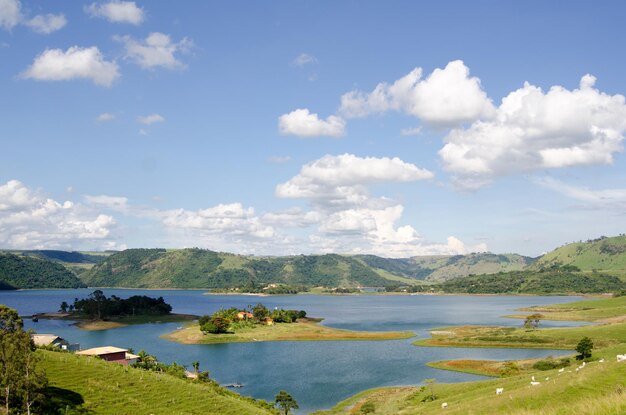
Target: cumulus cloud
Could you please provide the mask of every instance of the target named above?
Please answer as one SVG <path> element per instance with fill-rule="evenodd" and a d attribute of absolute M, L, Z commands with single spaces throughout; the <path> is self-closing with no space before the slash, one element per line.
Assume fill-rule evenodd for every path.
<path fill-rule="evenodd" d="M 370 184 L 388 182 L 407 182 L 428 179 L 434 177 L 433 173 L 397 158 L 358 157 L 352 154 L 345 154 L 336 156 L 328 155 L 303 166 L 300 173 L 285 183 L 279 184 L 276 188 L 276 196 L 283 198 L 304 198 L 329 201 L 336 204 L 345 202 L 356 203 L 362 201 L 366 192 L 365 186 Z"/>
<path fill-rule="evenodd" d="M 192 211 L 183 209 L 169 210 L 162 213 L 163 222 L 167 227 L 180 230 L 191 230 L 200 231 L 207 234 L 217 234 L 237 236 L 245 235 L 260 238 L 270 238 L 274 236 L 274 229 L 270 226 L 264 225 L 256 215 L 253 208 L 246 208 L 240 203 L 232 203 L 230 204 L 222 204 L 209 208 Z"/>
<path fill-rule="evenodd" d="M 0 0 L 0 27 L 6 30 L 10 30 L 19 24 L 25 25 L 34 31 L 41 34 L 49 34 L 61 29 L 67 24 L 67 20 L 63 14 L 47 14 L 37 15 L 30 19 L 22 13 L 20 0 Z"/>
<path fill-rule="evenodd" d="M 291 63 L 292 67 L 293 66 L 301 67 L 309 64 L 317 63 L 318 61 L 316 57 L 310 54 L 304 53 L 302 53 L 296 57 Z"/>
<path fill-rule="evenodd" d="M 142 23 L 144 19 L 144 13 L 143 9 L 137 6 L 135 2 L 114 0 L 106 3 L 93 3 L 90 5 L 84 7 L 84 11 L 90 16 L 104 18 L 112 22 L 119 23 L 129 23 L 134 25 L 138 25 Z"/>
<path fill-rule="evenodd" d="M 78 245 L 85 246 L 88 242 L 91 246 L 105 242 L 110 242 L 109 238 L 116 221 L 110 216 L 90 212 L 82 207 L 69 201 L 59 202 L 44 196 L 28 188 L 18 180 L 12 180 L 0 186 L 0 244 L 5 247 L 18 249 L 61 248 L 66 248 L 70 249 Z"/>
<path fill-rule="evenodd" d="M 568 90 L 560 86 L 554 86 L 547 92 L 526 82 L 522 88 L 512 92 L 503 99 L 493 119 L 476 121 L 471 126 L 452 130 L 445 139 L 446 143 L 439 153 L 446 169 L 454 174 L 457 184 L 466 188 L 477 188 L 487 184 L 496 177 L 509 174 L 529 172 L 540 169 L 612 163 L 614 154 L 623 150 L 624 133 L 626 129 L 626 107 L 624 95 L 609 95 L 594 88 L 595 78 L 589 74 L 581 79 L 579 89 Z"/>
<path fill-rule="evenodd" d="M 6 30 L 10 30 L 18 24 L 19 24 L 22 18 L 21 7 L 19 0 L 0 0 L 0 27 Z"/>
<path fill-rule="evenodd" d="M 427 123 L 436 125 L 449 126 L 473 121 L 479 119 L 490 118 L 495 112 L 491 101 L 483 90 L 479 79 L 475 77 L 470 77 L 469 69 L 461 60 L 449 62 L 444 69 L 435 69 L 426 79 L 422 79 L 422 68 L 416 68 L 408 74 L 391 84 L 381 83 L 376 86 L 373 91 L 367 93 L 357 90 L 346 93 L 341 98 L 340 113 L 347 118 L 363 117 L 392 110 L 401 111 L 414 116 Z"/>
<path fill-rule="evenodd" d="M 144 116 L 140 116 L 137 118 L 138 122 L 145 125 L 149 125 L 160 122 L 164 122 L 165 118 L 162 116 L 158 114 L 149 114 L 151 115 Z"/>
<path fill-rule="evenodd" d="M 287 114 L 284 114 L 279 117 L 279 130 L 282 135 L 293 135 L 301 137 L 313 137 L 322 136 L 339 137 L 345 134 L 345 121 L 340 117 L 332 115 L 328 117 L 324 120 L 319 118 L 318 114 L 310 113 L 308 109 L 297 109 Z"/>
<path fill-rule="evenodd" d="M 423 254 L 433 254 L 461 253 L 471 250 L 483 250 L 483 246 L 467 247 L 455 238 L 449 239 L 448 244 L 435 244 L 425 241 L 412 226 L 399 224 L 405 209 L 401 204 L 389 198 L 371 196 L 369 186 L 380 183 L 409 182 L 434 178 L 433 173 L 397 158 L 358 157 L 350 153 L 337 156 L 328 155 L 303 166 L 299 174 L 284 183 L 278 185 L 275 192 L 278 197 L 303 199 L 310 203 L 311 210 L 303 211 L 299 209 L 278 213 L 264 215 L 262 219 L 279 223 L 292 223 L 294 227 L 317 226 L 317 231 L 309 236 L 309 245 L 317 252 L 371 253 L 386 256 L 399 257 Z"/>
<path fill-rule="evenodd" d="M 175 54 L 187 52 L 193 44 L 191 40 L 184 38 L 179 42 L 176 43 L 172 41 L 169 35 L 157 32 L 154 32 L 149 34 L 145 40 L 137 40 L 129 36 L 116 36 L 114 39 L 124 44 L 125 50 L 125 57 L 133 61 L 144 69 L 152 69 L 160 67 L 167 69 L 180 69 L 185 68 L 185 64 L 178 59 Z"/>
<path fill-rule="evenodd" d="M 34 31 L 41 34 L 49 34 L 59 30 L 63 28 L 67 24 L 67 20 L 63 14 L 47 14 L 43 15 L 38 15 L 29 20 L 24 23 Z"/>
<path fill-rule="evenodd" d="M 74 45 L 65 51 L 58 49 L 48 49 L 36 57 L 34 61 L 29 68 L 20 75 L 24 78 L 45 81 L 64 81 L 78 79 L 85 79 L 90 80 L 97 85 L 109 87 L 120 76 L 117 64 L 113 62 L 106 61 L 97 47 L 82 48 Z"/>
<path fill-rule="evenodd" d="M 99 122 L 106 122 L 111 121 L 115 119 L 115 115 L 110 113 L 103 113 L 99 115 L 98 115 L 96 119 Z"/>

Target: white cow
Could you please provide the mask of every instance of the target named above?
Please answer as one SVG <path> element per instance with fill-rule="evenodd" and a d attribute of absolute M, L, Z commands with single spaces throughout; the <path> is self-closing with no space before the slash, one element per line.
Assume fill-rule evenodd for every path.
<path fill-rule="evenodd" d="M 496 391 L 496 395 L 501 395 L 503 392 L 504 388 L 497 388 Z"/>
<path fill-rule="evenodd" d="M 441 404 L 441 408 L 444 409 L 446 409 L 448 407 L 448 403 L 446 402 L 445 402 Z"/>
<path fill-rule="evenodd" d="M 540 384 L 540 382 L 532 381 L 529 383 L 533 386 L 541 385 Z"/>
<path fill-rule="evenodd" d="M 560 368 L 562 369 L 558 369 L 560 370 L 557 372 L 562 373 L 565 371 L 565 368 Z"/>
<path fill-rule="evenodd" d="M 603 358 L 599 360 L 599 363 L 604 363 L 605 361 L 605 359 Z"/>
<path fill-rule="evenodd" d="M 626 361 L 626 354 L 621 354 L 623 355 L 619 355 L 615 356 L 617 357 L 617 362 L 619 362 Z"/>

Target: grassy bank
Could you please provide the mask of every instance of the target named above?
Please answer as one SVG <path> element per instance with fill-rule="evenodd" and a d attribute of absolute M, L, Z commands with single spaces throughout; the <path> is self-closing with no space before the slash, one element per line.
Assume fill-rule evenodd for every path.
<path fill-rule="evenodd" d="M 161 337 L 184 344 L 208 344 L 242 342 L 273 341 L 315 341 L 338 340 L 384 340 L 405 339 L 415 336 L 413 332 L 362 332 L 337 329 L 323 326 L 316 322 L 312 321 L 299 322 L 293 323 L 281 323 L 269 326 L 263 325 L 255 325 L 254 327 L 238 329 L 236 333 L 218 334 L 203 334 L 200 330 L 198 324 L 192 323 L 181 329 Z"/>
<path fill-rule="evenodd" d="M 544 314 L 544 319 L 551 320 L 574 321 L 607 322 L 622 322 L 626 321 L 626 296 L 614 298 L 582 301 L 570 303 L 544 306 L 539 306 L 527 308 L 519 309 L 521 311 Z M 508 317 L 525 318 L 525 314 L 514 315 Z"/>
<path fill-rule="evenodd" d="M 260 405 L 225 389 L 210 385 L 177 378 L 164 374 L 126 367 L 97 359 L 65 353 L 52 352 L 40 350 L 36 353 L 42 358 L 41 365 L 46 371 L 50 384 L 46 399 L 50 407 L 46 413 L 73 414 L 133 415 L 210 414 L 222 415 L 269 414 L 273 413 Z"/>
<path fill-rule="evenodd" d="M 626 362 L 616 362 L 616 354 L 626 354 L 626 322 L 614 322 L 582 327 L 530 330 L 515 328 L 465 326 L 432 330 L 432 338 L 419 340 L 413 344 L 421 346 L 458 347 L 493 347 L 573 349 L 581 337 L 588 336 L 594 341 L 593 361 L 576 371 L 579 363 L 575 361 L 561 371 L 554 369 L 542 371 L 533 368 L 534 359 L 514 362 L 517 369 L 495 380 L 455 384 L 434 384 L 432 391 L 437 397 L 433 402 L 429 400 L 431 390 L 421 387 L 387 388 L 365 391 L 342 402 L 330 410 L 319 412 L 319 415 L 359 414 L 368 413 L 381 415 L 402 414 L 407 415 L 441 413 L 441 403 L 448 403 L 446 413 L 460 414 L 555 415 L 584 414 L 589 415 L 617 415 L 626 413 Z M 620 321 L 620 311 L 625 299 L 616 299 L 589 301 L 528 309 L 532 312 L 554 310 L 571 320 L 573 315 L 588 321 L 612 319 Z M 506 368 L 506 362 L 473 360 L 453 360 L 428 363 L 432 367 L 490 376 L 501 376 Z M 495 388 L 505 388 L 502 395 L 495 395 Z M 530 384 L 531 375 L 540 383 L 534 386 Z"/>
<path fill-rule="evenodd" d="M 105 320 L 93 320 L 84 315 L 75 313 L 44 313 L 36 315 L 39 319 L 55 319 L 76 321 L 76 326 L 81 329 L 90 331 L 103 330 L 118 328 L 136 324 L 158 323 L 179 322 L 183 322 L 195 320 L 198 316 L 186 314 L 147 315 L 140 315 L 115 317 Z"/>

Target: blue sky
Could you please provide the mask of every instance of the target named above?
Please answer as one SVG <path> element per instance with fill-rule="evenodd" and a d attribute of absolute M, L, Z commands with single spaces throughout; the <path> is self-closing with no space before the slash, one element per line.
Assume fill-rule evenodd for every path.
<path fill-rule="evenodd" d="M 397 257 L 479 251 L 512 252 L 535 256 L 567 242 L 622 233 L 626 224 L 626 180 L 623 144 L 626 127 L 626 61 L 622 53 L 625 7 L 619 2 L 534 1 L 529 2 L 457 1 L 429 2 L 308 1 L 240 2 L 84 2 L 0 0 L 0 244 L 1 248 L 120 249 L 127 247 L 200 247 L 231 252 L 278 255 L 319 252 L 368 253 Z"/>

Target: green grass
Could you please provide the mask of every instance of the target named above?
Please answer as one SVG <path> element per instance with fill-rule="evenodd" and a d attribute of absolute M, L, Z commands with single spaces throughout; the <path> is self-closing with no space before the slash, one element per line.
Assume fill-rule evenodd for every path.
<path fill-rule="evenodd" d="M 538 268 L 548 266 L 553 264 L 568 265 L 573 265 L 583 270 L 589 271 L 596 270 L 600 272 L 613 271 L 617 271 L 623 273 L 626 268 L 626 236 L 618 236 L 616 237 L 606 238 L 588 242 L 580 242 L 572 243 L 556 249 L 542 256 L 532 267 Z"/>
<path fill-rule="evenodd" d="M 612 321 L 616 322 L 623 321 L 626 316 L 626 296 L 613 298 L 596 300 L 590 300 L 563 304 L 532 307 L 519 310 L 543 314 L 545 319 L 554 320 L 587 321 Z M 523 318 L 525 316 L 515 316 Z"/>
<path fill-rule="evenodd" d="M 68 414 L 84 413 L 109 415 L 138 415 L 147 414 L 161 415 L 213 414 L 220 415 L 271 414 L 272 412 L 258 404 L 222 388 L 177 378 L 164 374 L 126 367 L 94 358 L 40 350 L 36 353 L 42 357 L 41 366 L 45 369 L 51 386 L 56 388 L 54 394 L 74 395 L 74 401 L 84 402 L 76 408 L 70 407 Z M 58 413 L 63 415 L 66 409 L 64 405 Z"/>

